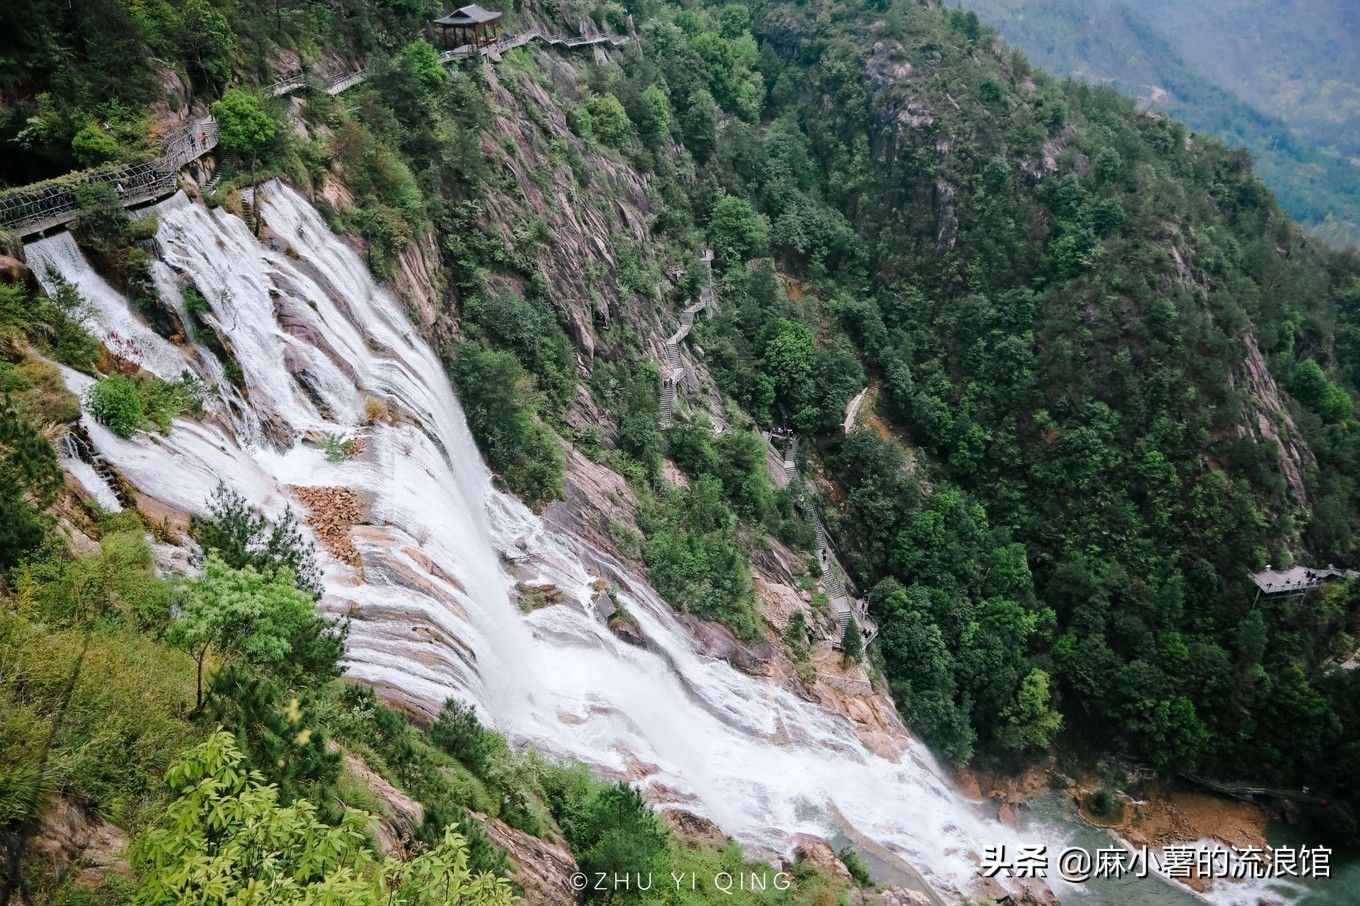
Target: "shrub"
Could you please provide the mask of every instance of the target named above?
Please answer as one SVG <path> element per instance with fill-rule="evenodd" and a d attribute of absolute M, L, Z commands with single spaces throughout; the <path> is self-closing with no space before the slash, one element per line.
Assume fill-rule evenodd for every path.
<path fill-rule="evenodd" d="M 353 438 L 343 438 L 337 435 L 327 435 L 322 442 L 326 460 L 333 464 L 338 464 L 356 455 L 361 451 L 363 446 L 360 440 Z"/>
<path fill-rule="evenodd" d="M 44 540 L 46 529 L 45 509 L 54 501 L 63 479 L 51 446 L 20 416 L 7 397 L 0 397 L 0 570 L 7 570 L 38 549 Z"/>
<path fill-rule="evenodd" d="M 754 638 L 757 632 L 750 564 L 735 532 L 736 518 L 724 501 L 720 483 L 710 476 L 695 480 L 688 489 L 668 489 L 658 504 L 643 512 L 643 527 L 649 536 L 644 548 L 644 556 L 656 590 L 674 607 L 722 622 L 744 639 Z"/>
<path fill-rule="evenodd" d="M 594 138 L 593 118 L 587 104 L 580 104 L 567 113 L 568 124 L 573 133 L 583 139 L 588 141 Z"/>
<path fill-rule="evenodd" d="M 633 127 L 621 102 L 612 93 L 592 97 L 587 105 L 594 135 L 603 143 L 615 148 L 622 148 L 632 139 Z"/>
<path fill-rule="evenodd" d="M 96 123 L 89 123 L 76 133 L 71 144 L 74 157 L 83 167 L 92 167 L 118 158 L 120 151 L 119 143 L 106 131 Z"/>
<path fill-rule="evenodd" d="M 75 189 L 75 196 L 81 212 L 71 231 L 82 248 L 89 250 L 96 259 L 107 265 L 111 265 L 115 257 L 127 249 L 131 242 L 131 222 L 123 207 L 115 186 L 104 182 L 83 183 Z"/>
<path fill-rule="evenodd" d="M 536 386 L 546 395 L 547 409 L 558 413 L 569 404 L 574 394 L 576 382 L 576 356 L 574 348 L 562 329 L 555 314 L 545 301 L 535 302 L 514 293 L 501 291 L 474 295 L 466 302 L 463 322 L 475 327 L 474 336 L 513 353 L 527 372 L 533 375 Z"/>
<path fill-rule="evenodd" d="M 325 807 L 340 775 L 341 759 L 339 752 L 330 751 L 318 724 L 313 703 L 303 696 L 286 696 L 280 686 L 267 677 L 233 665 L 220 670 L 212 680 L 209 713 L 212 722 L 219 724 L 234 734 L 240 747 L 269 782 L 277 786 L 283 803 L 305 796 Z"/>
<path fill-rule="evenodd" d="M 591 375 L 592 393 L 605 409 L 613 413 L 617 424 L 616 441 L 619 449 L 642 467 L 642 472 L 649 477 L 655 477 L 660 471 L 664 442 L 659 426 L 659 373 L 649 361 L 640 365 L 634 362 L 614 361 L 597 364 Z"/>
<path fill-rule="evenodd" d="M 196 378 L 187 372 L 178 381 L 168 382 L 147 374 L 134 378 L 123 375 L 104 377 L 87 391 L 86 402 L 92 416 L 120 437 L 128 438 L 144 427 L 155 426 L 163 432 L 168 431 L 173 419 L 185 413 L 201 410 L 203 389 Z"/>
<path fill-rule="evenodd" d="M 842 636 L 841 644 L 843 660 L 848 663 L 857 663 L 863 659 L 864 651 L 863 638 L 857 620 L 852 616 L 846 623 Z"/>
<path fill-rule="evenodd" d="M 212 113 L 219 126 L 219 145 L 225 153 L 249 164 L 253 168 L 258 160 L 274 143 L 279 133 L 278 124 L 259 97 L 241 89 L 232 89 L 212 106 Z"/>
<path fill-rule="evenodd" d="M 710 227 L 710 233 L 718 263 L 729 267 L 765 253 L 768 245 L 769 227 L 764 215 L 757 213 L 747 199 L 725 194 L 714 206 Z"/>
<path fill-rule="evenodd" d="M 171 607 L 171 590 L 169 584 L 157 577 L 151 550 L 140 522 L 134 516 L 126 528 L 106 523 L 98 554 L 71 559 L 47 559 L 25 566 L 16 577 L 16 603 L 21 610 L 48 625 L 60 627 L 118 623 L 144 629 L 160 629 L 167 622 Z"/>
<path fill-rule="evenodd" d="M 137 632 L 108 627 L 91 633 L 85 628 L 62 629 L 6 609 L 0 612 L 0 651 L 5 652 L 5 677 L 0 686 L 0 765 L 36 765 L 43 741 L 55 731 L 47 761 L 47 782 L 88 803 L 109 820 L 131 830 L 162 811 L 160 786 L 155 780 L 172 758 L 199 734 L 180 717 L 187 697 L 192 695 L 193 667 L 191 659 Z M 81 666 L 71 695 L 66 694 L 76 665 Z"/>
<path fill-rule="evenodd" d="M 211 651 L 220 659 L 235 659 L 292 682 L 324 680 L 339 675 L 338 660 L 342 647 L 330 623 L 314 614 L 312 597 L 296 586 L 293 575 L 286 569 L 263 575 L 250 566 L 238 569 L 228 566 L 215 551 L 205 561 L 203 574 L 183 588 L 176 605 L 176 616 L 165 635 L 169 643 L 193 654 L 197 665 L 196 709 L 201 709 L 205 701 L 203 678 L 206 655 Z"/>
<path fill-rule="evenodd" d="M 115 375 L 101 379 L 87 391 L 86 403 L 92 416 L 120 437 L 129 438 L 146 424 L 147 417 L 142 398 L 135 381 L 125 375 Z"/>
<path fill-rule="evenodd" d="M 837 854 L 856 883 L 863 887 L 872 886 L 872 879 L 867 867 L 859 853 L 852 846 L 846 846 L 839 850 Z"/>
<path fill-rule="evenodd" d="M 1121 799 L 1107 787 L 1101 786 L 1087 795 L 1082 803 L 1087 812 L 1098 819 L 1115 823 L 1122 820 L 1124 812 L 1124 805 Z"/>
<path fill-rule="evenodd" d="M 56 292 L 50 296 L 43 294 L 32 296 L 21 286 L 0 283 L 0 340 L 10 331 L 18 331 L 40 348 L 48 351 L 59 361 L 85 373 L 92 373 L 99 353 L 99 343 L 80 325 L 84 315 L 84 301 L 73 286 L 52 272 L 47 276 L 56 283 Z"/>
<path fill-rule="evenodd" d="M 363 906 L 398 903 L 456 906 L 511 906 L 514 892 L 505 879 L 470 873 L 465 840 L 450 828 L 434 847 L 407 862 L 379 861 L 367 847 L 366 814 L 350 810 L 337 827 L 328 826 L 318 819 L 315 807 L 305 799 L 281 806 L 278 790 L 253 771 L 230 735 L 221 731 L 184 754 L 166 774 L 167 785 L 176 797 L 162 825 L 136 841 L 133 860 L 143 880 L 136 901 L 149 904 L 245 900 L 263 886 L 271 890 L 273 903 L 343 902 Z"/>
<path fill-rule="evenodd" d="M 534 391 L 533 383 L 514 356 L 473 341 L 459 347 L 451 369 L 471 432 L 492 469 L 496 471 L 507 488 L 532 506 L 538 506 L 561 496 L 563 488 L 564 456 L 552 432 L 537 419 L 530 404 Z"/>
<path fill-rule="evenodd" d="M 142 375 L 136 384 L 142 397 L 147 419 L 163 433 L 169 430 L 173 419 L 188 414 L 201 412 L 204 392 L 202 383 L 186 370 L 177 381 L 169 382 L 147 375 Z"/>
<path fill-rule="evenodd" d="M 551 809 L 576 857 L 578 866 L 589 878 L 602 871 L 610 876 L 626 874 L 630 876 L 660 874 L 664 869 L 669 836 L 659 820 L 636 790 L 622 783 L 604 787 L 581 769 L 559 769 L 544 779 Z M 628 899 L 637 892 L 595 891 L 586 890 L 586 899 Z"/>
<path fill-rule="evenodd" d="M 655 148 L 661 146 L 669 140 L 672 118 L 669 101 L 665 90 L 659 85 L 654 83 L 646 88 L 641 94 L 641 109 L 640 128 L 649 145 Z"/>

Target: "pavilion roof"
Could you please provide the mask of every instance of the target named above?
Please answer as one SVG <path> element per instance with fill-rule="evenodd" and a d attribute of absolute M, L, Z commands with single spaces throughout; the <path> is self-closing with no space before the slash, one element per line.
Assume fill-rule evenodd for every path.
<path fill-rule="evenodd" d="M 460 8 L 445 16 L 435 19 L 434 24 L 442 26 L 465 26 L 488 23 L 498 20 L 503 14 L 499 11 L 492 11 L 475 4 L 471 4 Z"/>

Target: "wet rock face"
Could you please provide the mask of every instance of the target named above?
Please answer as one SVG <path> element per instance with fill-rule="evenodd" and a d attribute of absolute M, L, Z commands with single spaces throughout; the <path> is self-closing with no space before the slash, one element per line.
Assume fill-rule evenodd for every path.
<path fill-rule="evenodd" d="M 607 627 L 617 636 L 628 643 L 641 647 L 646 647 L 646 638 L 635 618 L 622 609 L 616 607 L 607 619 Z"/>
<path fill-rule="evenodd" d="M 740 641 L 725 627 L 719 624 L 703 620 L 688 614 L 678 614 L 677 618 L 686 628 L 694 641 L 696 650 L 704 655 L 726 661 L 738 670 L 752 675 L 761 676 L 770 675 L 775 652 L 772 646 L 766 639 L 748 643 Z"/>

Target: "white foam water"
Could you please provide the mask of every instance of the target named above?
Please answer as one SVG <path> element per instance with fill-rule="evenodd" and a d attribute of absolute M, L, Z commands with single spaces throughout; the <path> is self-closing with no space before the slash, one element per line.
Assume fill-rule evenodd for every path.
<path fill-rule="evenodd" d="M 143 366 L 168 379 L 188 368 L 214 389 L 203 418 L 177 420 L 168 434 L 119 438 L 87 416 L 82 422 L 99 453 L 144 494 L 177 511 L 200 513 L 220 480 L 267 512 L 278 514 L 293 498 L 290 485 L 344 486 L 364 497 L 368 517 L 352 535 L 364 563 L 359 569 L 324 555 L 327 612 L 351 616 L 347 671 L 415 710 L 434 715 L 449 696 L 470 701 L 514 742 L 636 777 L 659 800 L 703 814 L 747 845 L 784 852 L 797 832 L 828 836 L 845 826 L 902 856 L 944 893 L 968 887 L 984 846 L 1021 842 L 955 791 L 929 751 L 915 743 L 894 761 L 867 750 L 846 718 L 696 652 L 688 634 L 645 582 L 493 487 L 440 360 L 407 319 L 397 298 L 375 283 L 363 261 L 294 190 L 273 182 L 256 199 L 274 242 L 262 245 L 238 217 L 177 198 L 160 206 L 155 278 L 166 303 L 182 311 L 182 287 L 192 284 L 210 304 L 208 319 L 227 340 L 240 367 L 242 388 L 228 386 L 222 364 L 203 346 L 170 343 L 149 330 L 63 234 L 29 244 L 28 259 L 49 284 L 56 273 L 88 295 L 95 311 L 91 326 L 105 341 L 132 337 Z M 565 592 L 567 603 L 522 615 L 511 599 L 512 579 L 502 554 L 526 555 L 530 569 Z M 616 639 L 590 606 L 601 572 L 613 583 L 649 642 L 646 650 Z M 340 462 L 327 461 L 317 437 L 362 437 L 363 453 Z M 364 416 L 369 399 L 381 400 L 397 417 L 370 424 Z M 67 371 L 69 385 L 81 391 L 89 379 Z"/>

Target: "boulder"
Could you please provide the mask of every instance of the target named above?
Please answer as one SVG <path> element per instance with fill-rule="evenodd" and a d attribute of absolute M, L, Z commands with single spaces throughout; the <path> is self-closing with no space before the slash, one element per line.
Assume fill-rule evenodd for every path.
<path fill-rule="evenodd" d="M 808 865 L 830 876 L 851 884 L 856 883 L 843 862 L 829 843 L 821 838 L 805 835 L 798 835 L 793 854 L 795 862 Z"/>
<path fill-rule="evenodd" d="M 13 257 L 5 255 L 0 255 L 0 280 L 12 283 L 20 283 L 26 279 L 27 268 L 24 263 Z"/>
<path fill-rule="evenodd" d="M 53 796 L 40 814 L 36 831 L 31 841 L 31 852 L 60 870 L 74 865 L 76 883 L 84 887 L 99 887 L 109 873 L 131 875 L 126 856 L 129 836 L 120 828 L 107 822 L 81 804 L 64 796 Z"/>
<path fill-rule="evenodd" d="M 616 605 L 615 609 L 608 618 L 606 624 L 611 631 L 622 640 L 639 647 L 646 647 L 646 639 L 637 620 L 623 608 Z"/>

